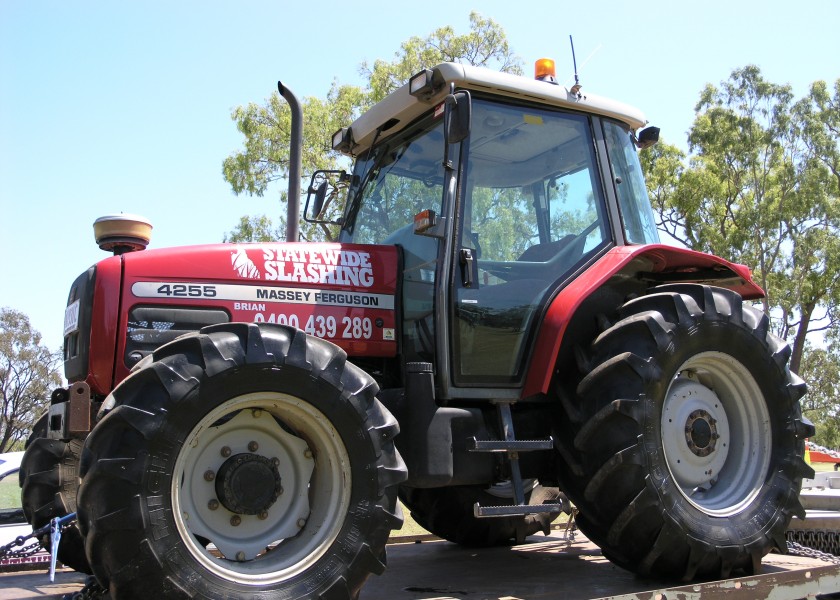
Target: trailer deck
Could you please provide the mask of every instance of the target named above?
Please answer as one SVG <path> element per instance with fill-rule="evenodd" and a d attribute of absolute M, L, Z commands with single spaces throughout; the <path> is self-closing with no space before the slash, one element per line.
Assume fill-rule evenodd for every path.
<path fill-rule="evenodd" d="M 388 548 L 388 570 L 380 577 L 372 577 L 362 591 L 360 600 L 579 600 L 595 598 L 617 600 L 690 600 L 713 597 L 726 592 L 728 600 L 749 599 L 795 600 L 840 592 L 840 565 L 805 557 L 772 554 L 764 559 L 762 574 L 717 581 L 669 586 L 659 581 L 642 579 L 613 565 L 604 557 L 596 546 L 579 534 L 574 542 L 569 542 L 561 535 L 529 538 L 530 543 L 510 548 L 469 549 L 425 536 L 419 539 L 397 538 Z M 0 574 L 0 600 L 17 600 L 28 598 L 59 599 L 62 594 L 80 590 L 85 576 L 69 571 L 59 573 L 53 585 L 44 572 Z"/>

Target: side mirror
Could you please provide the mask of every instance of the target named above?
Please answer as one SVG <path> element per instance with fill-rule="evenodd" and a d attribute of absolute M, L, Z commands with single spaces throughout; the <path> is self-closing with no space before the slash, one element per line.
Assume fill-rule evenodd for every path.
<path fill-rule="evenodd" d="M 304 210 L 304 220 L 311 223 L 317 223 L 338 224 L 328 219 L 326 214 L 330 204 L 338 198 L 349 186 L 352 176 L 343 170 L 318 170 L 312 176 L 308 191 L 306 203 Z"/>
<path fill-rule="evenodd" d="M 645 149 L 654 145 L 657 143 L 659 139 L 660 129 L 652 126 L 646 128 L 640 132 L 636 140 L 636 144 L 639 149 Z"/>
<path fill-rule="evenodd" d="M 460 91 L 456 93 L 451 93 L 445 98 L 444 125 L 444 132 L 446 143 L 451 144 L 461 142 L 469 136 L 471 125 L 471 97 L 468 91 Z"/>
<path fill-rule="evenodd" d="M 328 185 L 327 181 L 323 181 L 318 187 L 315 192 L 312 212 L 314 217 L 320 217 L 323 211 L 324 203 L 326 198 Z"/>

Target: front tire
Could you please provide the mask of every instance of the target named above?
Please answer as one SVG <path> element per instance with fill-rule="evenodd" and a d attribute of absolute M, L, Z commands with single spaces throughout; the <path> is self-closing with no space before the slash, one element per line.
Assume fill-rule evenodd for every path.
<path fill-rule="evenodd" d="M 733 569 L 756 570 L 763 556 L 774 548 L 785 552 L 785 532 L 792 515 L 805 516 L 798 498 L 802 477 L 814 475 L 803 459 L 805 437 L 813 433 L 813 426 L 801 416 L 799 403 L 806 385 L 788 369 L 789 347 L 769 332 L 769 321 L 763 313 L 745 305 L 735 292 L 700 285 L 674 285 L 629 302 L 620 311 L 620 320 L 595 339 L 578 391 L 580 411 L 567 414 L 562 427 L 573 423 L 574 444 L 563 453 L 568 459 L 560 475 L 579 511 L 578 524 L 612 561 L 639 574 L 687 580 L 704 577 L 727 578 Z"/>
<path fill-rule="evenodd" d="M 384 548 L 391 529 L 402 525 L 395 490 L 407 474 L 393 443 L 398 424 L 376 399 L 377 386 L 365 373 L 346 361 L 346 354 L 335 346 L 291 328 L 236 324 L 210 327 L 157 349 L 153 362 L 130 376 L 114 391 L 115 405 L 88 437 L 83 456 L 79 514 L 95 576 L 118 598 L 217 598 L 221 597 L 302 598 L 355 598 L 369 574 L 384 571 Z"/>

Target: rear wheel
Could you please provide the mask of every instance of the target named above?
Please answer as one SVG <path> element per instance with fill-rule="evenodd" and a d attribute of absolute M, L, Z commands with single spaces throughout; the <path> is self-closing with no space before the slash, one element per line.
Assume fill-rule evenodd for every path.
<path fill-rule="evenodd" d="M 739 295 L 727 290 L 695 285 L 664 286 L 657 293 L 628 302 L 620 311 L 620 320 L 594 340 L 587 372 L 578 386 L 580 412 L 567 413 L 563 427 L 573 422 L 574 445 L 565 447 L 566 464 L 560 475 L 579 511 L 578 525 L 615 563 L 642 574 L 689 580 L 700 577 L 727 577 L 733 569 L 753 570 L 770 549 L 786 550 L 785 532 L 792 515 L 805 516 L 798 497 L 802 477 L 814 473 L 803 460 L 805 439 L 814 429 L 801 415 L 799 402 L 806 385 L 788 369 L 789 347 L 770 333 L 767 316 L 743 304 Z"/>
<path fill-rule="evenodd" d="M 457 486 L 437 488 L 400 488 L 400 497 L 409 509 L 416 522 L 429 532 L 446 540 L 466 546 L 485 547 L 521 543 L 529 536 L 541 531 L 548 535 L 552 520 L 557 517 L 558 513 L 548 513 L 510 517 L 478 518 L 474 516 L 474 505 L 478 503 L 483 506 L 510 505 L 513 499 L 512 485 L 508 483 L 490 487 L 478 486 Z M 560 493 L 556 488 L 545 488 L 532 480 L 526 483 L 526 499 L 530 504 L 559 503 Z"/>
<path fill-rule="evenodd" d="M 115 597 L 217 598 L 221 597 L 302 598 L 354 598 L 369 574 L 383 572 L 385 545 L 391 529 L 402 524 L 396 503 L 396 488 L 406 471 L 392 443 L 399 426 L 375 397 L 377 386 L 367 375 L 347 362 L 345 353 L 336 347 L 291 328 L 249 325 L 225 325 L 208 328 L 158 349 L 154 361 L 130 376 L 114 391 L 115 405 L 90 434 L 85 447 L 79 512 L 94 573 Z"/>
<path fill-rule="evenodd" d="M 76 511 L 76 495 L 79 485 L 78 465 L 83 442 L 75 439 L 68 442 L 47 438 L 47 414 L 43 414 L 36 423 L 28 440 L 19 472 L 22 505 L 26 519 L 34 530 L 48 525 L 53 518 L 62 517 Z M 62 564 L 75 570 L 86 573 L 91 572 L 84 550 L 84 540 L 76 524 L 72 523 L 63 529 L 57 557 Z M 42 546 L 49 552 L 52 546 L 49 534 L 38 539 Z"/>

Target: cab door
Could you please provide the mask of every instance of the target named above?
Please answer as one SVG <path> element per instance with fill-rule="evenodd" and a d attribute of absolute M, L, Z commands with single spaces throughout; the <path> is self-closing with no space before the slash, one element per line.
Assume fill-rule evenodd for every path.
<path fill-rule="evenodd" d="M 547 301 L 583 262 L 610 244 L 611 240 L 589 116 L 523 105 L 502 104 L 476 98 L 461 185 L 461 224 L 453 259 L 451 366 L 454 386 L 509 387 L 520 385 L 536 324 Z"/>

